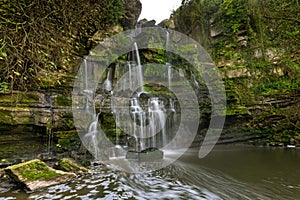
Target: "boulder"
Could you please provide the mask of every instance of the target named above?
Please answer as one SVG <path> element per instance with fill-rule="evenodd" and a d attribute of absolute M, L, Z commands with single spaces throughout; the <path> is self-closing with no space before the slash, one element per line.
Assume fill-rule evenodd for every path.
<path fill-rule="evenodd" d="M 158 26 L 162 26 L 161 27 L 170 29 L 175 30 L 175 25 L 174 20 L 170 19 L 166 19 L 162 21 L 158 24 Z"/>
<path fill-rule="evenodd" d="M 54 168 L 58 170 L 61 170 L 67 172 L 71 172 L 77 174 L 81 174 L 90 173 L 90 170 L 84 167 L 79 164 L 74 160 L 71 158 L 64 158 L 59 161 L 60 162 L 55 163 Z"/>
<path fill-rule="evenodd" d="M 71 179 L 76 177 L 76 174 L 68 172 L 64 172 L 59 170 L 56 170 L 48 166 L 42 161 L 38 159 L 37 159 L 26 162 L 14 165 L 5 168 L 5 172 L 13 181 L 24 184 L 29 190 L 35 190 L 58 184 L 61 184 L 70 181 Z"/>
<path fill-rule="evenodd" d="M 130 29 L 134 28 L 139 17 L 142 9 L 142 5 L 140 1 L 138 0 L 124 0 L 124 12 L 123 17 L 121 20 L 121 25 L 126 29 Z"/>

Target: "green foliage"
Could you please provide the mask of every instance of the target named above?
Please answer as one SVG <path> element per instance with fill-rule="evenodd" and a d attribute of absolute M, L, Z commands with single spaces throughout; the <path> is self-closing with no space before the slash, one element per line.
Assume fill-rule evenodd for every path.
<path fill-rule="evenodd" d="M 300 139 L 297 140 L 300 124 L 299 109 L 299 105 L 291 100 L 297 98 L 300 88 L 300 54 L 299 50 L 300 42 L 300 8 L 298 0 L 266 0 L 262 1 L 256 0 L 191 0 L 189 1 L 183 1 L 183 6 L 173 13 L 173 18 L 178 31 L 185 33 L 196 40 L 206 48 L 211 54 L 217 65 L 222 66 L 222 71 L 225 76 L 227 71 L 232 73 L 237 72 L 240 76 L 230 79 L 225 77 L 225 84 L 228 106 L 227 115 L 238 115 L 249 114 L 245 108 L 259 108 L 258 110 L 250 111 L 253 118 L 251 125 L 251 130 L 267 136 L 268 142 L 287 144 L 294 140 L 300 143 Z M 239 71 L 239 68 L 245 68 L 246 74 L 240 74 L 245 72 Z M 264 102 L 272 102 L 266 105 Z"/>
<path fill-rule="evenodd" d="M 0 84 L 0 92 L 1 92 L 5 91 L 9 89 L 9 86 L 7 82 L 1 82 Z M 1 77 L 0 80 L 1 81 Z"/>
<path fill-rule="evenodd" d="M 300 114 L 294 110 L 299 110 L 300 103 L 294 104 L 294 105 L 283 108 L 270 106 L 269 109 L 259 115 L 259 116 L 255 117 L 251 123 L 252 128 L 257 134 L 262 135 L 262 134 L 266 136 L 266 142 L 273 145 L 282 145 L 293 144 L 300 145 L 299 129 L 300 131 L 299 120 Z"/>
<path fill-rule="evenodd" d="M 1 18 L 0 23 L 0 33 L 3 37 L 0 41 L 0 76 L 3 82 L 7 82 L 12 89 L 25 89 L 29 87 L 39 88 L 43 82 L 41 76 L 48 77 L 51 72 L 66 72 L 70 73 L 77 64 L 76 60 L 87 52 L 92 46 L 90 39 L 97 30 L 104 30 L 117 23 L 123 14 L 123 4 L 122 0 L 113 0 L 93 1 L 87 0 L 68 1 L 61 0 L 47 1 L 31 0 L 33 1 L 19 0 L 4 0 L 0 2 L 0 14 Z M 61 84 L 59 80 L 53 80 L 57 84 Z"/>
<path fill-rule="evenodd" d="M 60 95 L 62 96 L 57 96 L 56 100 L 55 98 L 55 103 L 59 106 L 70 106 L 71 104 L 71 100 L 69 99 L 69 95 L 64 95 L 66 96 Z"/>
<path fill-rule="evenodd" d="M 270 0 L 263 1 L 251 0 L 193 0 L 185 2 L 183 6 L 173 13 L 173 19 L 178 30 L 192 37 L 205 47 L 211 48 L 212 54 L 214 60 L 229 60 L 237 62 L 244 62 L 249 59 L 253 60 L 257 59 L 253 50 L 259 50 L 262 54 L 258 60 L 263 61 L 267 59 L 267 53 L 270 48 L 277 48 L 287 54 L 295 53 L 299 55 L 300 29 L 300 20 L 299 11 L 300 7 L 297 0 L 286 0 L 282 1 Z M 217 36 L 209 37 L 212 30 L 218 31 Z"/>
<path fill-rule="evenodd" d="M 79 137 L 76 131 L 62 131 L 58 133 L 59 134 L 55 136 L 57 139 L 57 146 L 56 144 L 57 150 L 58 152 L 71 151 L 75 149 L 80 141 Z M 67 121 L 70 123 L 71 123 L 71 121 Z"/>
<path fill-rule="evenodd" d="M 300 79 L 286 80 L 288 79 L 282 78 L 281 78 L 273 80 L 270 78 L 271 79 L 267 79 L 265 83 L 262 83 L 254 88 L 256 94 L 257 93 L 266 96 L 268 96 L 276 94 L 282 94 L 292 90 L 295 90 L 299 88 Z"/>
<path fill-rule="evenodd" d="M 157 64 L 158 63 L 163 64 L 167 62 L 166 58 L 166 54 L 164 50 L 162 49 L 157 49 L 157 52 L 153 54 L 153 56 Z"/>

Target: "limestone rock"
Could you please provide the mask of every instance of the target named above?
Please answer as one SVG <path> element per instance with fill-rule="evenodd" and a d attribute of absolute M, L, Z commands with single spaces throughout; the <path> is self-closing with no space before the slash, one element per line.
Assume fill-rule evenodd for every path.
<path fill-rule="evenodd" d="M 165 28 L 172 29 L 174 30 L 175 29 L 175 25 L 174 20 L 170 19 L 166 19 L 162 21 L 158 24 L 158 25 Z"/>
<path fill-rule="evenodd" d="M 105 39 L 111 36 L 121 32 L 123 31 L 123 29 L 120 25 L 116 25 L 109 28 L 110 29 L 103 31 L 105 30 L 98 30 L 90 39 L 93 43 L 98 44 L 100 43 Z"/>
<path fill-rule="evenodd" d="M 22 163 L 5 168 L 5 173 L 16 182 L 22 183 L 30 190 L 35 190 L 46 187 L 58 184 L 64 183 L 71 180 L 72 178 L 76 177 L 76 174 L 62 171 L 56 170 L 46 165 L 47 164 L 38 159 L 36 159 L 23 163 Z"/>
<path fill-rule="evenodd" d="M 137 151 L 128 151 L 126 155 L 126 159 L 130 159 L 137 160 L 141 162 L 145 162 L 158 160 L 163 158 L 163 152 L 160 150 L 156 148 L 147 148 L 149 149 L 145 149 L 139 152 Z"/>
<path fill-rule="evenodd" d="M 154 27 L 156 23 L 156 22 L 157 21 L 153 20 L 148 21 L 147 19 L 143 19 L 138 22 L 138 26 L 143 28 L 146 27 Z"/>

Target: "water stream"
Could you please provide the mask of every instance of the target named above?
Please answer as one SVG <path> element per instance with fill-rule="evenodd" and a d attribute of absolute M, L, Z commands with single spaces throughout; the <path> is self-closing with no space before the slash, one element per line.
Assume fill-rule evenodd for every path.
<path fill-rule="evenodd" d="M 279 200 L 283 199 L 292 200 L 300 198 L 300 172 L 299 168 L 300 162 L 300 153 L 299 149 L 279 149 L 239 146 L 216 146 L 212 152 L 204 159 L 198 159 L 198 148 L 189 149 L 179 160 L 167 167 L 153 172 L 137 174 L 127 173 L 119 171 L 111 165 L 91 166 L 92 174 L 79 177 L 68 183 L 54 186 L 39 191 L 31 192 L 25 190 L 18 186 L 6 181 L 0 181 L 0 199 L 78 199 L 209 199 L 246 199 Z"/>

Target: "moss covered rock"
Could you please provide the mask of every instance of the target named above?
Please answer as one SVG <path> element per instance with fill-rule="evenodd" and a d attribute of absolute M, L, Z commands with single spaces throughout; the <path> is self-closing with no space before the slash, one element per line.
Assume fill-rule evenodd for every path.
<path fill-rule="evenodd" d="M 74 160 L 70 158 L 64 158 L 55 164 L 54 168 L 60 170 L 67 172 L 71 172 L 77 174 L 91 173 L 90 172 L 90 170 L 80 165 Z"/>
<path fill-rule="evenodd" d="M 5 168 L 5 172 L 16 182 L 24 184 L 29 190 L 35 190 L 41 188 L 47 187 L 53 185 L 60 184 L 68 181 L 77 176 L 75 175 L 77 174 L 56 170 L 46 165 L 47 164 L 38 159 L 36 159 L 23 163 L 22 163 Z"/>

